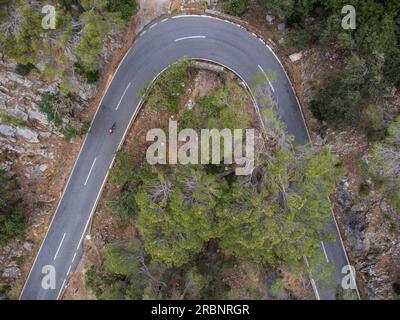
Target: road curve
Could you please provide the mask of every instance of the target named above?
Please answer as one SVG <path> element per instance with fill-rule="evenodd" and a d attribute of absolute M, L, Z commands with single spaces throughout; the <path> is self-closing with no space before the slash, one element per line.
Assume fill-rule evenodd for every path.
<path fill-rule="evenodd" d="M 32 300 L 52 300 L 60 298 L 68 280 L 68 276 L 74 269 L 79 259 L 82 241 L 107 177 L 109 169 L 113 164 L 115 152 L 123 142 L 126 133 L 138 110 L 141 100 L 140 91 L 164 69 L 184 56 L 214 61 L 234 70 L 250 87 L 256 74 L 261 71 L 273 71 L 277 77 L 268 83 L 278 104 L 278 112 L 280 119 L 286 123 L 288 132 L 294 135 L 297 143 L 304 144 L 309 141 L 306 127 L 295 95 L 283 68 L 275 54 L 258 38 L 237 25 L 215 18 L 204 16 L 176 16 L 155 20 L 143 30 L 121 63 L 108 88 L 93 120 L 89 133 L 85 139 L 44 240 L 40 248 L 19 299 Z M 334 243 L 320 244 L 327 260 L 335 266 L 335 281 L 338 285 L 342 279 L 341 271 L 343 266 L 348 265 L 348 260 L 333 218 L 328 228 L 338 236 Z M 318 288 L 318 283 L 313 287 L 318 299 L 335 299 L 335 288 L 322 289 Z M 50 274 L 47 265 L 55 271 L 55 288 L 51 286 Z M 117 124 L 115 134 L 109 135 L 107 131 L 113 123 Z M 48 285 L 47 289 L 43 289 L 42 282 Z"/>

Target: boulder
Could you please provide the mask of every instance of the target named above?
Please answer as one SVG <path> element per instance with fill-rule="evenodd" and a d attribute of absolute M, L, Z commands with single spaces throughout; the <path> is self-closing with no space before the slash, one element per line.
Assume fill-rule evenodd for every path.
<path fill-rule="evenodd" d="M 279 23 L 277 27 L 278 31 L 284 31 L 286 28 L 286 24 L 284 23 Z"/>
<path fill-rule="evenodd" d="M 18 74 L 10 72 L 0 72 L 0 83 L 2 84 L 6 84 L 10 82 L 14 82 L 19 84 L 25 87 L 30 88 L 32 87 L 33 83 L 29 80 Z"/>
<path fill-rule="evenodd" d="M 17 105 L 16 108 L 9 110 L 8 113 L 10 116 L 14 117 L 23 121 L 27 121 L 28 119 L 28 115 L 22 108 Z"/>
<path fill-rule="evenodd" d="M 298 52 L 300 53 L 295 53 L 289 56 L 290 59 L 293 63 L 299 61 L 302 57 L 302 52 Z"/>
<path fill-rule="evenodd" d="M 3 272 L 2 276 L 5 278 L 7 278 L 16 279 L 21 277 L 21 271 L 18 267 L 14 266 L 12 266 L 3 270 Z"/>
<path fill-rule="evenodd" d="M 91 99 L 96 95 L 97 91 L 96 87 L 95 85 L 87 84 L 81 84 L 83 85 L 79 86 L 79 90 L 78 90 L 77 94 L 81 99 L 85 101 L 89 101 Z"/>
<path fill-rule="evenodd" d="M 266 17 L 266 21 L 270 24 L 272 24 L 275 19 L 275 16 L 271 15 L 272 14 L 267 14 Z"/>
<path fill-rule="evenodd" d="M 48 164 L 43 164 L 39 166 L 39 170 L 44 173 L 48 168 Z"/>
<path fill-rule="evenodd" d="M 0 134 L 4 135 L 5 136 L 14 138 L 16 134 L 16 129 L 13 127 L 9 125 L 5 125 L 1 124 L 0 127 Z"/>
<path fill-rule="evenodd" d="M 30 129 L 21 127 L 16 128 L 16 132 L 17 136 L 21 136 L 22 137 L 31 143 L 38 143 L 40 142 L 38 138 L 38 133 Z"/>
<path fill-rule="evenodd" d="M 28 110 L 27 112 L 28 114 L 28 118 L 31 120 L 35 120 L 44 125 L 48 126 L 49 124 L 46 115 L 38 111 L 37 107 L 35 103 L 32 103 L 32 109 L 34 110 Z"/>
<path fill-rule="evenodd" d="M 348 209 L 352 202 L 352 196 L 350 191 L 346 188 L 344 184 L 343 184 L 338 188 L 337 195 L 337 202 L 342 212 L 344 212 Z"/>
<path fill-rule="evenodd" d="M 38 89 L 38 92 L 44 94 L 42 93 L 55 94 L 59 91 L 58 86 L 59 88 L 59 84 L 58 82 L 54 82 L 54 83 L 47 85 L 45 85 Z"/>
<path fill-rule="evenodd" d="M 23 245 L 24 249 L 28 251 L 29 252 L 31 252 L 33 248 L 34 243 L 33 242 L 32 240 L 28 240 L 26 241 L 25 241 Z"/>

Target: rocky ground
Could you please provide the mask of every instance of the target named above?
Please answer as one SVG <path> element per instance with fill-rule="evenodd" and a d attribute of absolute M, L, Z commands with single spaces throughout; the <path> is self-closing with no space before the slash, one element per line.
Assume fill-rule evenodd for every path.
<path fill-rule="evenodd" d="M 400 216 L 378 191 L 372 189 L 368 195 L 361 195 L 359 191 L 362 184 L 372 187 L 371 182 L 365 180 L 359 165 L 361 160 L 368 161 L 370 157 L 371 147 L 363 133 L 358 129 L 340 132 L 329 130 L 312 119 L 309 124 L 315 144 L 327 146 L 338 156 L 339 160 L 345 171 L 343 179 L 334 198 L 335 212 L 347 249 L 351 263 L 355 266 L 357 273 L 357 280 L 363 299 L 399 299 L 393 291 L 392 285 L 400 279 L 400 271 L 398 267 L 400 263 Z M 301 78 L 302 92 L 302 100 L 307 108 L 315 89 L 315 83 L 321 79 L 323 73 L 329 69 L 334 69 L 338 67 L 339 54 L 329 50 L 324 52 L 319 49 L 311 49 L 303 52 L 303 59 L 296 65 Z M 382 101 L 387 111 L 394 115 L 399 114 L 400 98 L 399 92 L 394 91 Z"/>
<path fill-rule="evenodd" d="M 22 273 L 19 267 L 23 264 L 24 256 L 28 255 L 38 244 L 51 215 L 53 207 L 63 186 L 63 182 L 68 174 L 66 170 L 72 163 L 81 139 L 77 138 L 69 142 L 59 133 L 55 131 L 45 115 L 39 111 L 36 104 L 42 93 L 55 93 L 59 84 L 58 81 L 50 84 L 43 81 L 34 73 L 26 78 L 15 73 L 15 64 L 6 62 L 0 64 L 0 111 L 1 115 L 0 132 L 0 147 L 2 154 L 0 165 L 2 169 L 16 174 L 20 189 L 21 197 L 26 205 L 28 224 L 30 226 L 27 233 L 28 239 L 25 243 L 15 242 L 4 248 L 0 248 L 0 274 L 6 283 L 18 283 Z M 84 112 L 88 108 L 90 99 L 96 94 L 96 87 L 92 85 L 82 84 L 80 92 L 75 101 L 73 107 L 76 112 Z M 14 272 L 8 272 L 11 268 Z"/>

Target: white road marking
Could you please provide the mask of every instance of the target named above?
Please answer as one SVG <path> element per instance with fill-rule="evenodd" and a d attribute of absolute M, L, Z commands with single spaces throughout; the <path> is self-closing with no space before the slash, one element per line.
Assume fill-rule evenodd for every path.
<path fill-rule="evenodd" d="M 273 92 L 275 92 L 275 90 L 272 84 L 263 68 L 259 65 L 258 66 L 258 67 L 264 75 L 266 79 L 267 80 L 270 87 Z"/>
<path fill-rule="evenodd" d="M 206 36 L 202 36 L 198 35 L 200 36 L 190 36 L 179 38 L 175 40 L 174 41 L 176 42 L 189 39 L 202 39 L 206 38 Z"/>
<path fill-rule="evenodd" d="M 316 296 L 317 300 L 321 300 L 318 292 L 317 289 L 315 282 L 313 278 L 310 279 L 312 280 L 310 280 L 314 291 Z"/>
<path fill-rule="evenodd" d="M 155 23 L 149 27 L 149 30 L 156 26 L 158 23 Z"/>
<path fill-rule="evenodd" d="M 58 210 L 61 205 L 63 199 L 66 191 L 67 190 L 72 177 L 72 173 L 73 173 L 79 161 L 81 153 L 84 149 L 87 140 L 90 134 L 86 134 L 84 140 L 82 144 L 71 171 L 66 184 L 63 190 L 61 197 L 58 202 L 56 210 L 52 217 L 49 227 L 48 227 L 44 238 L 45 240 L 49 232 L 57 215 Z M 134 46 L 137 40 L 137 38 L 134 43 L 131 47 L 125 54 L 114 73 L 113 73 L 111 81 L 109 81 L 101 99 L 98 105 L 95 113 L 91 121 L 89 131 L 95 121 L 98 114 L 103 101 L 110 86 L 116 75 L 121 67 L 128 56 L 131 50 Z M 43 239 L 38 252 L 30 269 L 28 276 L 26 280 L 19 296 L 19 300 L 22 297 L 29 280 L 33 271 L 35 265 L 39 257 L 45 242 Z M 57 299 L 58 301 L 59 297 L 58 295 Z"/>
<path fill-rule="evenodd" d="M 68 276 L 71 270 L 72 265 L 70 265 L 67 272 L 67 276 Z"/>
<path fill-rule="evenodd" d="M 75 251 L 74 257 L 73 255 L 72 262 L 70 263 L 73 263 L 76 257 L 77 253 Z"/>
<path fill-rule="evenodd" d="M 117 105 L 115 110 L 117 111 L 127 91 L 131 85 L 131 82 L 129 82 L 126 88 L 123 93 L 123 94 L 120 99 Z"/>
<path fill-rule="evenodd" d="M 164 22 L 168 20 L 168 18 L 166 18 L 161 21 L 162 22 Z"/>
<path fill-rule="evenodd" d="M 62 284 L 59 292 L 57 296 L 57 299 L 58 301 L 63 290 L 64 286 L 66 282 L 66 278 L 65 278 Z"/>
<path fill-rule="evenodd" d="M 38 257 L 43 246 L 44 241 L 43 241 L 41 246 L 30 271 L 27 281 L 25 282 L 23 290 L 21 291 L 20 298 L 23 294 L 24 290 L 32 272 L 33 267 L 35 264 Z M 199 16 L 206 18 L 218 20 L 223 20 L 218 18 L 204 15 L 183 15 L 179 16 L 171 17 L 173 18 L 178 18 L 182 17 Z M 84 142 L 81 149 L 78 156 L 74 164 L 74 166 L 71 172 L 72 173 L 73 172 L 75 167 L 78 162 L 80 153 L 84 149 L 85 143 L 85 141 Z M 115 75 L 123 63 L 123 62 L 127 56 L 127 54 L 126 54 L 121 62 L 118 66 L 117 71 L 114 72 L 113 77 L 113 79 Z M 258 39 L 263 43 L 264 43 L 271 52 L 276 56 L 276 55 L 270 47 L 261 39 Z M 66 280 L 64 280 L 59 294 L 57 298 L 58 300 L 61 293 Z M 96 117 L 96 115 L 100 108 L 97 108 L 96 113 L 92 120 L 92 124 L 93 123 Z M 69 177 L 68 181 L 64 190 L 67 189 L 72 174 Z M 56 212 L 57 213 L 59 207 L 62 201 L 62 197 L 59 202 L 57 207 Z M 227 22 L 229 23 L 237 26 L 243 29 L 245 28 L 241 26 L 231 22 Z M 277 57 L 277 60 L 281 65 L 284 72 L 286 73 L 284 68 L 283 67 L 281 62 Z M 57 216 L 54 214 L 51 223 L 53 222 L 55 217 Z M 108 88 L 112 82 L 111 80 L 106 88 L 108 89 Z M 346 255 L 346 259 L 348 260 L 347 254 L 345 250 L 344 251 Z M 334 219 L 337 228 L 338 230 L 336 219 Z M 49 225 L 48 232 L 51 228 L 51 224 Z M 90 215 L 88 222 L 89 222 L 91 218 L 92 214 Z M 287 73 L 286 76 L 289 82 L 290 82 L 289 77 L 288 79 Z M 104 94 L 102 98 L 102 100 L 103 100 L 106 94 Z M 342 241 L 341 236 L 339 231 L 340 240 Z M 294 94 L 297 100 L 298 100 L 296 95 L 294 91 Z M 304 121 L 304 117 L 302 112 L 301 113 Z M 87 225 L 84 231 L 84 234 L 86 231 Z M 344 248 L 343 241 L 342 243 L 342 247 Z M 300 106 L 299 105 L 300 111 L 302 111 Z M 306 125 L 307 132 L 308 134 L 308 129 Z M 85 139 L 86 140 L 88 136 L 86 135 Z M 79 249 L 80 244 L 79 242 L 78 247 Z M 64 191 L 62 195 L 63 197 L 64 195 Z M 104 90 L 106 92 L 109 90 Z M 46 235 L 46 237 L 48 233 L 47 231 Z M 83 240 L 81 239 L 80 243 Z M 167 20 L 169 19 L 165 19 L 163 20 Z M 100 104 L 98 105 L 101 105 L 101 101 Z M 123 142 L 122 140 L 121 143 Z M 97 198 L 96 201 L 98 200 Z M 358 294 L 358 289 L 357 292 Z"/>
<path fill-rule="evenodd" d="M 55 261 L 57 257 L 63 242 L 66 235 L 66 233 L 64 233 L 61 241 L 59 245 L 53 260 Z"/>
<path fill-rule="evenodd" d="M 323 241 L 321 241 L 321 245 L 325 255 L 326 260 L 329 264 L 329 259 L 324 245 Z"/>
<path fill-rule="evenodd" d="M 309 271 L 310 280 L 313 290 L 318 301 L 319 299 L 320 301 L 320 296 L 316 285 L 315 282 L 315 281 L 312 277 L 311 271 L 310 273 Z M 307 257 L 304 256 L 304 260 L 306 264 L 306 265 L 309 269 L 310 265 L 308 261 Z"/>
<path fill-rule="evenodd" d="M 92 171 L 95 164 L 97 158 L 95 158 L 93 162 L 87 177 L 85 182 L 84 185 L 86 186 Z"/>

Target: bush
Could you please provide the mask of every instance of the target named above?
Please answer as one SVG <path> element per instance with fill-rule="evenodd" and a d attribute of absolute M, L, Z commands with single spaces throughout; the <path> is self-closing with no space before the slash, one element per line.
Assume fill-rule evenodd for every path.
<path fill-rule="evenodd" d="M 30 72 L 34 69 L 36 69 L 35 65 L 31 63 L 23 64 L 18 63 L 16 67 L 16 73 L 21 74 L 19 75 L 25 76 L 29 75 Z"/>
<path fill-rule="evenodd" d="M 11 125 L 15 127 L 20 126 L 25 124 L 25 121 L 22 120 L 16 117 L 10 115 L 5 112 L 1 112 L 0 114 L 0 118 L 1 118 L 3 124 L 6 124 Z"/>
<path fill-rule="evenodd" d="M 400 295 L 400 283 L 398 282 L 394 283 L 393 282 L 392 287 L 394 292 L 398 295 Z"/>
<path fill-rule="evenodd" d="M 132 15 L 136 13 L 138 9 L 138 4 L 136 0 L 109 0 L 108 3 L 107 9 L 111 12 L 117 12 L 120 14 L 122 19 L 126 21 L 130 19 Z"/>
<path fill-rule="evenodd" d="M 128 187 L 128 190 L 122 191 L 116 198 L 111 200 L 108 204 L 109 209 L 114 213 L 118 215 L 123 223 L 127 223 L 137 215 L 138 210 L 134 192 Z"/>
<path fill-rule="evenodd" d="M 47 118 L 56 128 L 60 128 L 63 122 L 63 118 L 65 115 L 67 106 L 69 104 L 66 98 L 53 94 L 46 93 L 42 95 L 41 100 L 37 104 L 38 109 L 42 112 L 46 114 Z"/>
<path fill-rule="evenodd" d="M 75 127 L 71 125 L 68 125 L 63 131 L 63 133 L 65 137 L 65 139 L 69 140 L 75 137 L 85 135 L 88 131 L 90 125 L 86 122 L 87 123 L 84 123 L 80 129 L 78 129 Z"/>
<path fill-rule="evenodd" d="M 74 52 L 79 58 L 79 62 L 84 70 L 94 72 L 98 70 L 98 66 L 97 59 L 103 48 L 103 38 L 108 34 L 111 29 L 111 23 L 103 18 L 101 15 L 97 15 L 95 11 L 91 10 L 92 11 L 87 11 L 80 16 L 80 19 L 84 24 L 79 41 L 76 44 L 74 48 Z"/>
<path fill-rule="evenodd" d="M 306 30 L 302 28 L 297 25 L 293 26 L 289 31 L 288 36 L 288 45 L 296 50 L 301 50 L 308 46 L 312 38 L 312 34 Z"/>
<path fill-rule="evenodd" d="M 202 127 L 202 121 L 201 116 L 196 113 L 193 109 L 189 110 L 185 110 L 180 113 L 180 117 L 179 125 L 181 129 L 191 128 L 192 129 L 201 129 Z"/>
<path fill-rule="evenodd" d="M 225 9 L 227 13 L 235 16 L 239 16 L 243 13 L 246 8 L 246 6 L 247 0 L 228 0 L 228 1 L 225 5 Z"/>
<path fill-rule="evenodd" d="M 366 131 L 367 138 L 371 141 L 376 141 L 381 140 L 385 137 L 387 129 L 387 124 L 384 118 L 384 113 L 382 108 L 378 106 L 373 105 L 369 105 L 364 111 L 364 115 L 367 126 Z"/>
<path fill-rule="evenodd" d="M 291 16 L 295 11 L 295 7 L 296 1 L 292 0 L 257 0 L 257 1 L 262 8 L 269 12 L 282 18 L 287 18 Z M 300 5 L 297 7 L 301 7 L 305 4 Z"/>
<path fill-rule="evenodd" d="M 377 90 L 381 84 L 381 79 L 377 73 L 378 65 L 374 65 L 359 57 L 355 54 L 348 62 L 345 69 L 336 74 L 331 76 L 325 80 L 325 85 L 317 94 L 314 100 L 311 102 L 310 109 L 316 118 L 320 120 L 324 120 L 334 128 L 341 129 L 349 127 L 353 125 L 359 125 L 363 109 L 375 95 Z"/>
<path fill-rule="evenodd" d="M 171 112 L 178 113 L 180 97 L 184 94 L 189 80 L 187 72 L 192 63 L 189 59 L 183 59 L 172 65 L 162 73 L 150 89 L 148 93 L 148 100 L 150 105 L 154 108 L 165 108 Z"/>
<path fill-rule="evenodd" d="M 25 230 L 25 217 L 21 210 L 20 205 L 21 200 L 16 197 L 16 191 L 18 188 L 15 177 L 10 176 L 4 171 L 0 169 L 0 245 L 6 245 L 10 241 L 16 238 L 22 238 L 24 234 Z"/>
<path fill-rule="evenodd" d="M 217 91 L 206 96 L 201 97 L 197 98 L 197 103 L 202 107 L 204 111 L 206 111 L 208 117 L 216 118 L 220 116 L 221 111 L 227 106 L 228 93 L 227 90 L 221 89 Z"/>
<path fill-rule="evenodd" d="M 77 73 L 84 77 L 87 83 L 92 84 L 97 82 L 100 78 L 100 70 L 98 69 L 91 71 L 93 70 L 87 70 L 81 63 L 77 62 L 74 66 Z"/>
<path fill-rule="evenodd" d="M 359 186 L 359 194 L 362 196 L 367 196 L 369 195 L 371 190 L 370 191 L 370 186 L 368 184 L 364 183 Z"/>

